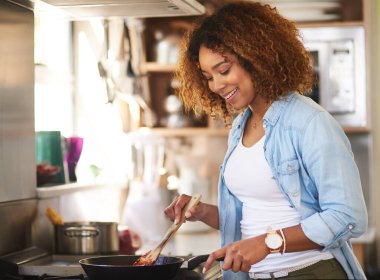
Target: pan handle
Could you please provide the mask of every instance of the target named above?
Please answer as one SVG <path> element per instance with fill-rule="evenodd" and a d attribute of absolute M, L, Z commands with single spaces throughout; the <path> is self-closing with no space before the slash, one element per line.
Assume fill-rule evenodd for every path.
<path fill-rule="evenodd" d="M 99 233 L 100 233 L 98 228 L 94 227 L 86 226 L 88 227 L 69 227 L 63 231 L 65 236 L 74 238 L 78 237 L 82 238 L 83 237 L 95 237 L 99 235 Z"/>
<path fill-rule="evenodd" d="M 207 261 L 207 260 L 209 256 L 208 254 L 204 254 L 206 255 L 201 255 L 191 258 L 186 262 L 188 262 L 187 267 L 188 270 L 192 270 L 194 269 L 202 263 Z M 220 257 L 222 258 L 219 258 L 215 261 L 223 261 L 224 259 L 224 257 Z"/>

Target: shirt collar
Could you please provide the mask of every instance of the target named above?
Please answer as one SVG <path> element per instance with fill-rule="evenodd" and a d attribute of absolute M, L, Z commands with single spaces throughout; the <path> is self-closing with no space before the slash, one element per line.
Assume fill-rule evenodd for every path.
<path fill-rule="evenodd" d="M 282 112 L 287 105 L 291 100 L 295 98 L 296 94 L 297 93 L 293 92 L 289 94 L 290 95 L 280 97 L 280 99 L 273 102 L 271 105 L 268 109 L 264 116 L 264 120 L 267 121 L 270 125 L 274 126 L 277 122 Z"/>
<path fill-rule="evenodd" d="M 282 112 L 287 105 L 291 100 L 295 98 L 296 94 L 297 93 L 293 92 L 289 94 L 290 95 L 280 97 L 280 99 L 273 102 L 271 105 L 268 109 L 264 116 L 264 121 L 268 122 L 270 125 L 274 126 L 277 122 Z M 247 107 L 243 112 L 241 117 L 238 123 L 238 128 L 243 127 L 247 120 L 251 114 L 251 110 Z"/>

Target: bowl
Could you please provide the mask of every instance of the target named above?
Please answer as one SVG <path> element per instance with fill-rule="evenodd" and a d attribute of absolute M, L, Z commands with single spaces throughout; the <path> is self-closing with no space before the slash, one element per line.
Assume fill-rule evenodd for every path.
<path fill-rule="evenodd" d="M 61 167 L 59 166 L 54 166 L 43 163 L 41 164 L 37 164 L 36 170 L 37 178 L 37 186 L 41 186 L 49 183 L 54 179 L 61 170 Z"/>

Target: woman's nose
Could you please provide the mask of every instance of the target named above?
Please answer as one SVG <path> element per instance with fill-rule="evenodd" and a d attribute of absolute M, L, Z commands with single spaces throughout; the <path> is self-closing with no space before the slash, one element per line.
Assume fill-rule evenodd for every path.
<path fill-rule="evenodd" d="M 213 82 L 210 89 L 214 92 L 220 94 L 221 90 L 223 90 L 224 89 L 226 85 L 223 79 L 219 77 L 215 77 L 213 80 Z"/>

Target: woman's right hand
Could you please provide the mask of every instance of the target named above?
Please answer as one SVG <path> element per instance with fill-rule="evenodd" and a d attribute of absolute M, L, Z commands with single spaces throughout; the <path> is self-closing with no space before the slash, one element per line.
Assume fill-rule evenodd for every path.
<path fill-rule="evenodd" d="M 186 221 L 201 221 L 214 228 L 218 229 L 219 224 L 218 213 L 218 209 L 216 206 L 208 204 L 201 202 L 197 203 L 199 204 L 189 210 L 186 214 Z M 181 216 L 182 211 L 185 206 L 190 200 L 191 196 L 183 194 L 174 199 L 173 201 L 164 211 L 170 220 L 175 221 L 176 225 L 179 221 Z"/>
<path fill-rule="evenodd" d="M 191 200 L 191 196 L 184 194 L 182 194 L 172 201 L 172 203 L 164 210 L 165 214 L 169 217 L 170 220 L 175 221 L 175 225 L 179 222 L 181 215 L 183 209 L 187 203 Z M 187 221 L 195 221 L 199 220 L 200 205 L 201 203 L 200 201 L 197 205 L 188 211 L 185 216 Z"/>

